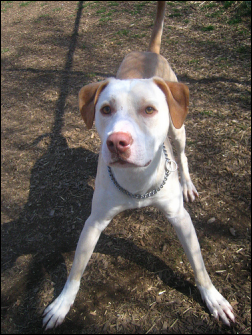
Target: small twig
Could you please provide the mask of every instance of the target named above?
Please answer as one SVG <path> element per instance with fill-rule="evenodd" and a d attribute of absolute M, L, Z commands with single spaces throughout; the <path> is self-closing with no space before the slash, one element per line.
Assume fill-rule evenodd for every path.
<path fill-rule="evenodd" d="M 189 310 L 192 308 L 190 307 L 186 309 L 182 314 L 184 314 Z"/>
<path fill-rule="evenodd" d="M 151 327 L 145 334 L 147 334 L 152 330 L 155 325 L 155 321 L 154 323 Z"/>
<path fill-rule="evenodd" d="M 172 324 L 170 327 L 171 329 L 173 327 L 178 320 L 177 318 Z"/>

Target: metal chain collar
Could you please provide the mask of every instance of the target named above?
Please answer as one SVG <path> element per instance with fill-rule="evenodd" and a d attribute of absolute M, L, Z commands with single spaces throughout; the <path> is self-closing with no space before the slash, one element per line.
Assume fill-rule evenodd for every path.
<path fill-rule="evenodd" d="M 109 175 L 112 181 L 116 187 L 118 189 L 125 194 L 132 198 L 139 199 L 145 199 L 150 197 L 154 195 L 162 189 L 165 184 L 170 173 L 171 172 L 173 172 L 177 170 L 177 165 L 175 161 L 168 158 L 168 155 L 164 143 L 163 145 L 163 149 L 165 157 L 166 162 L 165 167 L 165 175 L 162 184 L 157 188 L 151 191 L 144 194 L 145 195 L 138 194 L 134 194 L 121 187 L 116 180 L 114 176 L 110 167 L 108 165 L 107 169 L 108 168 Z M 174 169 L 172 169 L 172 164 L 174 164 Z"/>

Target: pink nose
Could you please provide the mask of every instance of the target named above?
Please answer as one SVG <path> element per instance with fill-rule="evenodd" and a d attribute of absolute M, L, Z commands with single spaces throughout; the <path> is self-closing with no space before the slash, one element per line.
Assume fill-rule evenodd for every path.
<path fill-rule="evenodd" d="M 121 132 L 117 132 L 110 135 L 109 136 L 106 143 L 109 150 L 112 153 L 122 154 L 126 152 L 129 148 L 133 141 L 132 137 L 129 134 Z"/>

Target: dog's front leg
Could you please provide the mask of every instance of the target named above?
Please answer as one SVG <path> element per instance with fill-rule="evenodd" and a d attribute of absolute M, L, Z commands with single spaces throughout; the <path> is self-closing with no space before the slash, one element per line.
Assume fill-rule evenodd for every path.
<path fill-rule="evenodd" d="M 180 129 L 176 129 L 171 121 L 170 123 L 168 135 L 172 137 L 171 138 L 173 142 L 177 152 L 177 154 L 179 169 L 181 177 L 181 180 L 180 180 L 183 192 L 183 195 L 186 202 L 191 201 L 192 203 L 195 199 L 195 197 L 198 197 L 198 193 L 194 185 L 191 180 L 189 172 L 188 163 L 188 161 L 185 152 L 186 139 L 185 126 L 183 125 Z"/>
<path fill-rule="evenodd" d="M 96 228 L 101 226 L 97 222 L 96 218 L 91 214 L 89 218 L 88 218 L 82 231 L 78 242 L 76 251 L 72 267 L 69 276 L 63 289 L 61 293 L 56 300 L 47 307 L 44 312 L 43 326 L 46 326 L 46 329 L 56 327 L 62 323 L 65 317 L 68 312 L 74 301 L 80 285 L 80 280 L 88 262 L 92 254 L 98 240 L 100 236 L 102 229 Z M 110 220 L 107 222 L 102 222 L 102 228 L 103 228 L 109 224 Z"/>
<path fill-rule="evenodd" d="M 206 304 L 211 314 L 216 318 L 221 318 L 226 325 L 230 325 L 228 317 L 234 322 L 235 318 L 233 314 L 233 310 L 231 306 L 228 302 L 216 289 L 213 285 L 206 270 L 202 256 L 197 236 L 189 214 L 184 208 L 182 213 L 176 217 L 168 218 L 174 227 L 187 256 L 194 271 L 196 283 L 200 291 L 203 300 Z"/>

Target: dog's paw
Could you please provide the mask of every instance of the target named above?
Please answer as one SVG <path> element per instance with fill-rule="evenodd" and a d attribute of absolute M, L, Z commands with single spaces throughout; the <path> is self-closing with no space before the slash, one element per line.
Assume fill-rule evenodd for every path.
<path fill-rule="evenodd" d="M 226 325 L 230 326 L 230 320 L 235 323 L 235 317 L 233 313 L 233 309 L 232 307 L 226 299 L 218 292 L 214 286 L 213 286 L 209 289 L 204 288 L 200 286 L 197 287 L 199 288 L 201 295 L 202 299 L 206 304 L 210 312 L 215 318 L 219 319 L 220 318 Z"/>
<path fill-rule="evenodd" d="M 66 302 L 64 297 L 60 295 L 56 300 L 45 309 L 43 316 L 44 316 L 43 321 L 43 327 L 47 326 L 46 327 L 45 330 L 56 327 L 62 323 L 71 306 L 71 303 L 67 302 Z"/>
<path fill-rule="evenodd" d="M 187 181 L 183 178 L 181 178 L 181 184 L 183 192 L 184 200 L 187 202 L 192 202 L 196 199 L 195 198 L 199 196 L 199 195 L 194 185 L 191 180 Z"/>
<path fill-rule="evenodd" d="M 52 328 L 55 328 L 61 324 L 64 320 L 66 315 L 69 311 L 74 301 L 79 288 L 79 282 L 74 283 L 72 283 L 76 281 L 73 281 L 70 286 L 67 282 L 63 290 L 59 296 L 46 308 L 43 314 L 43 327 L 45 327 L 45 330 Z"/>

